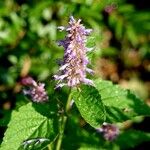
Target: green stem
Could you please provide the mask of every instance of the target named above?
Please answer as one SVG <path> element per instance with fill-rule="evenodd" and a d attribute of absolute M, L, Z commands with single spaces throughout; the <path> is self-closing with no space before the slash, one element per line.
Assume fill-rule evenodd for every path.
<path fill-rule="evenodd" d="M 72 95 L 71 94 L 71 90 L 70 88 L 68 99 L 66 104 L 66 108 L 65 109 L 67 115 L 70 109 L 70 105 L 72 97 L 71 99 Z"/>
<path fill-rule="evenodd" d="M 67 116 L 64 114 L 62 118 L 62 124 L 60 130 L 59 136 L 56 147 L 56 150 L 60 150 L 61 149 L 62 139 L 63 141 L 64 132 L 67 120 Z M 70 109 L 71 95 L 71 89 L 70 89 L 68 98 L 65 109 L 65 112 L 67 115 Z"/>

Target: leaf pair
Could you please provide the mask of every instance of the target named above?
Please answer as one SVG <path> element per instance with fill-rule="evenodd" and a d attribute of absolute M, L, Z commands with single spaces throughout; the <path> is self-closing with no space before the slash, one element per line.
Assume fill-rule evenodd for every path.
<path fill-rule="evenodd" d="M 72 94 L 76 104 L 82 116 L 85 120 L 88 123 L 93 127 L 97 128 L 98 127 L 105 121 L 106 122 L 113 123 L 118 122 L 122 122 L 126 120 L 129 120 L 136 116 L 146 115 L 150 115 L 150 109 L 143 101 L 138 98 L 128 90 L 123 89 L 117 85 L 113 85 L 112 82 L 101 80 L 97 80 L 94 82 L 96 86 L 89 86 L 85 85 L 81 86 L 80 91 L 78 90 L 74 90 Z"/>

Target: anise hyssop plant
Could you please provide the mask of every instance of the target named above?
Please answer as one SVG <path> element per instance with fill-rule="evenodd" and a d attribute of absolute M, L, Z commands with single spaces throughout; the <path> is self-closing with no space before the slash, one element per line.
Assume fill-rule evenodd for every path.
<path fill-rule="evenodd" d="M 89 37 L 93 29 L 86 29 L 84 25 L 81 23 L 81 19 L 76 20 L 72 15 L 66 27 L 61 26 L 57 28 L 61 31 L 65 31 L 66 35 L 64 39 L 59 41 L 58 45 L 64 47 L 64 52 L 63 61 L 60 62 L 60 66 L 58 71 L 54 76 L 55 82 L 57 82 L 50 95 L 45 88 L 45 84 L 40 82 L 35 81 L 32 77 L 25 77 L 21 80 L 21 84 L 24 86 L 23 93 L 32 101 L 29 101 L 13 111 L 1 145 L 0 150 L 51 150 L 55 149 L 58 150 L 67 149 L 71 150 L 82 149 L 112 149 L 116 148 L 116 145 L 121 148 L 124 143 L 124 139 L 129 139 L 131 142 L 125 144 L 126 147 L 135 140 L 131 137 L 138 137 L 142 136 L 148 140 L 149 137 L 147 133 L 136 131 L 123 131 L 126 121 L 134 122 L 136 116 L 150 116 L 150 108 L 140 99 L 128 90 L 123 89 L 117 85 L 113 85 L 110 81 L 106 81 L 101 79 L 95 79 L 93 80 L 88 78 L 88 73 L 93 75 L 93 70 L 89 68 L 90 62 L 88 58 L 89 53 L 93 48 L 87 47 L 88 35 Z"/>

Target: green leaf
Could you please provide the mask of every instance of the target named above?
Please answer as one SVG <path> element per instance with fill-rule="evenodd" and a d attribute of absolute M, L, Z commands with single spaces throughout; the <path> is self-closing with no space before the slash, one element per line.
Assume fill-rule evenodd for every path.
<path fill-rule="evenodd" d="M 97 127 L 102 123 L 104 122 L 105 118 L 105 114 L 104 107 L 101 100 L 101 96 L 100 96 L 98 91 L 95 87 L 86 85 L 82 85 L 79 92 L 79 90 L 74 90 L 72 94 L 72 96 L 75 101 L 75 103 L 81 114 L 81 115 L 85 120 L 88 123 L 93 127 Z"/>
<path fill-rule="evenodd" d="M 118 21 L 116 22 L 116 26 L 115 30 L 116 36 L 119 40 L 120 39 L 122 38 L 123 28 L 123 22 L 122 18 L 118 18 Z"/>
<path fill-rule="evenodd" d="M 109 122 L 120 122 L 131 119 L 136 116 L 146 115 L 150 115 L 150 107 L 147 105 L 141 100 L 128 90 L 123 89 L 117 85 L 113 85 L 112 82 L 101 80 L 96 80 L 95 82 L 95 86 L 98 90 L 101 96 L 101 99 L 105 107 L 106 115 L 106 121 Z"/>
<path fill-rule="evenodd" d="M 126 28 L 126 33 L 128 38 L 132 44 L 132 45 L 136 46 L 138 42 L 138 37 L 133 26 L 132 25 L 128 25 Z"/>
<path fill-rule="evenodd" d="M 27 149 L 29 150 L 31 146 L 30 144 L 32 144 L 32 149 L 40 150 L 41 149 L 54 140 L 54 139 L 57 135 L 58 128 L 57 125 L 57 120 L 56 118 L 51 111 L 49 106 L 47 105 L 49 104 L 33 104 L 29 103 L 19 108 L 19 110 L 12 113 L 12 117 L 10 123 L 8 124 L 8 128 L 5 133 L 5 134 L 0 150 L 13 150 L 24 149 L 22 148 Z"/>
<path fill-rule="evenodd" d="M 125 4 L 127 5 L 120 5 L 118 8 L 118 10 L 119 12 L 125 14 L 123 13 L 132 14 L 130 13 L 134 12 L 134 6 L 129 4 Z"/>
<path fill-rule="evenodd" d="M 134 147 L 144 142 L 149 141 L 150 141 L 150 133 L 148 133 L 136 130 L 130 130 L 132 129 L 128 130 L 124 132 L 120 135 L 116 141 L 116 144 L 118 144 L 122 150 L 123 149 L 136 148 Z"/>
<path fill-rule="evenodd" d="M 90 148 L 88 145 L 86 146 L 87 145 L 80 147 L 79 150 L 97 150 L 98 148 L 96 146 L 96 148 L 92 146 Z M 104 149 L 98 149 L 101 150 L 106 150 Z"/>

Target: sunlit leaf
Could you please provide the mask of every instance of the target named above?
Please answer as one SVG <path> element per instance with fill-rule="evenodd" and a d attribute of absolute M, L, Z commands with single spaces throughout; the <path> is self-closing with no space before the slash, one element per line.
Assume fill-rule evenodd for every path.
<path fill-rule="evenodd" d="M 121 122 L 126 120 L 131 119 L 136 116 L 146 115 L 150 115 L 150 107 L 143 102 L 145 101 L 143 101 L 134 95 L 131 91 L 127 90 L 124 89 L 117 85 L 113 85 L 112 82 L 107 81 L 103 80 L 96 80 L 95 82 L 95 86 L 98 90 L 101 96 L 101 99 L 105 107 L 106 115 L 106 121 L 109 122 Z"/>
<path fill-rule="evenodd" d="M 105 111 L 101 100 L 101 96 L 100 96 L 98 91 L 95 87 L 86 85 L 82 85 L 79 91 L 78 90 L 74 90 L 72 94 L 73 98 L 74 101 L 75 99 L 75 102 L 82 116 L 91 126 L 96 127 L 103 123 L 105 119 Z"/>
<path fill-rule="evenodd" d="M 9 124 L 8 123 L 8 128 L 5 133 L 4 137 L 0 150 L 18 150 L 19 147 L 26 147 L 30 148 L 32 144 L 32 148 L 37 149 L 35 150 L 42 149 L 43 146 L 45 146 L 54 140 L 54 139 L 57 135 L 57 122 L 56 118 L 48 108 L 50 108 L 49 107 L 43 104 L 37 105 L 39 104 L 33 104 L 33 106 L 30 102 L 29 104 L 22 106 L 18 111 L 14 111 L 12 114 L 11 120 Z M 39 147 L 39 144 L 41 144 L 41 147 Z"/>

